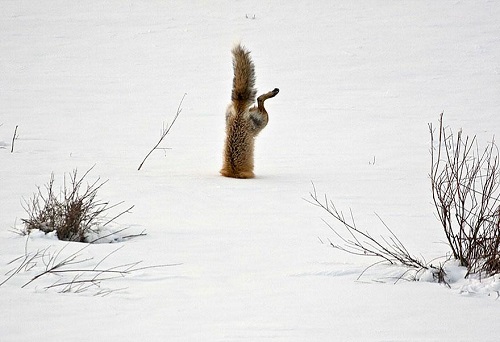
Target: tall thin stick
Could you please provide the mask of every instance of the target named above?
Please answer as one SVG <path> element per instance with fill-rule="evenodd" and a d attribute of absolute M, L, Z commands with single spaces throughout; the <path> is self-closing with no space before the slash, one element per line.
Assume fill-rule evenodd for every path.
<path fill-rule="evenodd" d="M 163 140 L 169 132 L 179 115 L 182 110 L 181 106 L 185 97 L 188 94 L 186 93 L 185 92 L 180 102 L 175 116 L 171 124 L 166 127 L 168 128 L 164 128 L 162 132 L 161 136 L 159 140 L 156 144 L 149 152 L 138 167 L 138 170 L 141 170 L 142 167 L 147 158 L 151 155 L 154 150 L 158 149 L 158 147 Z"/>
<path fill-rule="evenodd" d="M 11 149 L 11 153 L 13 153 L 14 149 L 15 140 L 17 139 L 17 133 L 18 125 L 16 125 L 14 133 L 12 140 Z"/>

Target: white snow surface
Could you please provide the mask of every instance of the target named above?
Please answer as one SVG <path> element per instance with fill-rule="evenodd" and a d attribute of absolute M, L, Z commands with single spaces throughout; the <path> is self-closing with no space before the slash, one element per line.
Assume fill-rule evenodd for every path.
<path fill-rule="evenodd" d="M 371 268 L 358 280 L 358 275 L 376 260 L 344 254 L 321 242 L 336 238 L 322 219 L 334 224 L 323 211 L 305 201 L 314 185 L 320 195 L 326 194 L 343 211 L 353 210 L 357 225 L 377 235 L 387 233 L 375 214 L 379 214 L 412 253 L 430 260 L 449 253 L 442 230 L 434 214 L 428 176 L 430 165 L 428 122 L 437 125 L 440 112 L 449 128 L 478 136 L 479 144 L 485 145 L 500 131 L 500 3 L 496 1 L 211 1 L 34 1 L 2 0 L 0 6 L 0 282 L 5 281 L 27 253 L 46 252 L 33 268 L 23 268 L 0 287 L 0 341 L 499 341 L 500 278 L 463 279 L 463 270 L 449 263 L 450 288 L 431 281 L 396 281 L 404 269 L 383 265 Z M 26 216 L 22 203 L 54 176 L 57 186 L 75 169 L 83 172 L 95 165 L 87 180 L 110 179 L 98 192 L 101 199 L 134 207 L 132 213 L 117 218 L 115 229 L 129 227 L 126 234 L 148 234 L 119 242 L 87 245 L 63 242 L 37 232 L 28 237 L 12 233 Z M 232 80 L 231 47 L 239 41 L 253 52 L 259 93 L 278 87 L 281 93 L 266 103 L 271 119 L 256 141 L 254 180 L 236 180 L 219 176 L 224 138 L 224 112 L 230 98 Z M 61 260 L 76 252 L 80 262 L 72 269 L 97 267 L 107 269 L 141 261 L 139 266 L 172 265 L 138 270 L 87 289 L 65 293 L 49 285 L 74 279 L 75 274 L 45 275 L 22 287 L 51 263 L 50 257 Z M 161 146 L 169 149 L 154 151 L 139 172 L 137 166 L 159 138 L 163 123 L 170 123 L 185 92 L 181 115 Z M 15 125 L 19 133 L 10 152 Z"/>

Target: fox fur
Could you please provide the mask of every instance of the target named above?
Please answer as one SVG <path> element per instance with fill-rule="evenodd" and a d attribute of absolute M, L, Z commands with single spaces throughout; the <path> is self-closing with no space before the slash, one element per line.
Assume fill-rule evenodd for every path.
<path fill-rule="evenodd" d="M 231 101 L 226 112 L 226 137 L 224 151 L 223 166 L 220 172 L 224 177 L 243 178 L 254 178 L 254 141 L 259 132 L 268 124 L 268 114 L 264 106 L 264 101 L 277 95 L 279 91 L 278 88 L 261 95 L 257 99 L 257 105 L 251 106 L 254 104 L 256 95 L 255 82 L 255 74 L 254 65 L 248 50 L 241 45 L 237 45 L 232 49 L 234 74 Z"/>

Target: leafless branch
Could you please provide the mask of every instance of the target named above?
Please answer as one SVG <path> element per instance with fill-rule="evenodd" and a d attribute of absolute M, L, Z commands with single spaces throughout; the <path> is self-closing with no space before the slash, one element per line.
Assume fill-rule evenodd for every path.
<path fill-rule="evenodd" d="M 386 224 L 381 220 L 380 216 L 377 215 L 389 233 L 388 237 L 382 237 L 379 239 L 374 238 L 369 232 L 361 230 L 355 225 L 352 210 L 350 213 L 350 222 L 346 219 L 342 211 L 339 211 L 331 201 L 325 196 L 322 201 L 318 196 L 313 183 L 313 192 L 310 193 L 310 198 L 308 202 L 324 210 L 345 228 L 344 232 L 337 229 L 326 221 L 324 221 L 340 240 L 340 244 L 330 242 L 331 246 L 339 250 L 352 254 L 364 256 L 377 257 L 382 259 L 391 264 L 400 264 L 409 267 L 419 269 L 427 269 L 429 266 L 419 259 L 411 255 L 400 240 Z"/>
<path fill-rule="evenodd" d="M 164 148 L 159 148 L 159 145 L 170 131 L 182 110 L 181 106 L 182 106 L 183 101 L 187 93 L 184 93 L 184 94 L 180 102 L 175 116 L 173 120 L 170 125 L 168 125 L 165 127 L 163 127 L 162 132 L 160 138 L 156 144 L 154 146 L 148 153 L 140 164 L 138 168 L 140 171 L 142 167 L 148 157 L 157 149 L 162 149 Z"/>
<path fill-rule="evenodd" d="M 18 125 L 16 125 L 13 136 L 12 140 L 11 149 L 11 153 L 15 152 L 14 151 L 14 147 L 15 141 L 18 137 L 17 131 L 18 129 Z"/>
<path fill-rule="evenodd" d="M 345 217 L 342 211 L 338 210 L 332 201 L 325 195 L 321 199 L 318 195 L 313 183 L 313 189 L 307 202 L 324 210 L 344 229 L 339 229 L 325 220 L 323 220 L 335 235 L 340 243 L 335 243 L 329 240 L 329 244 L 334 248 L 343 252 L 359 256 L 374 257 L 380 259 L 363 270 L 359 276 L 358 280 L 363 276 L 368 269 L 380 264 L 385 263 L 404 266 L 408 269 L 401 276 L 397 278 L 396 282 L 407 276 L 409 273 L 414 274 L 414 279 L 418 273 L 426 270 L 430 271 L 436 278 L 440 282 L 446 283 L 443 267 L 434 265 L 412 255 L 407 249 L 402 242 L 381 218 L 378 214 L 375 214 L 389 234 L 387 236 L 373 237 L 368 231 L 364 231 L 357 227 L 354 220 L 354 216 L 351 210 L 349 212 L 349 220 Z"/>
<path fill-rule="evenodd" d="M 83 257 L 82 252 L 92 244 L 87 244 L 76 251 L 65 256 L 63 252 L 69 244 L 53 252 L 48 248 L 31 252 L 26 247 L 24 255 L 16 258 L 8 264 L 19 264 L 8 272 L 5 279 L 0 282 L 0 287 L 8 281 L 21 272 L 31 272 L 35 271 L 36 273 L 31 279 L 23 284 L 20 288 L 25 288 L 45 277 L 50 275 L 57 276 L 58 280 L 51 284 L 44 287 L 46 289 L 57 289 L 61 292 L 69 292 L 80 293 L 93 288 L 97 291 L 95 295 L 107 295 L 117 290 L 102 289 L 101 284 L 105 281 L 113 279 L 126 277 L 140 271 L 182 265 L 178 263 L 142 266 L 140 261 L 108 267 L 103 267 L 103 263 L 120 250 L 123 246 L 117 248 L 106 255 L 97 262 L 92 263 L 93 258 Z"/>

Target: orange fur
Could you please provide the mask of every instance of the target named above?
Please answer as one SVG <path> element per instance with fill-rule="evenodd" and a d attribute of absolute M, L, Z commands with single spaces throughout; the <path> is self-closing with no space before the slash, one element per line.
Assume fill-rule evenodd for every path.
<path fill-rule="evenodd" d="M 253 178 L 254 160 L 253 156 L 254 148 L 254 140 L 257 135 L 268 123 L 268 114 L 264 107 L 264 101 L 277 95 L 280 90 L 276 88 L 269 92 L 259 96 L 257 99 L 257 106 L 249 107 L 254 103 L 256 94 L 254 65 L 250 57 L 250 52 L 240 45 L 238 45 L 232 50 L 233 56 L 233 61 L 234 75 L 231 102 L 226 111 L 226 138 L 224 152 L 223 166 L 220 172 L 223 176 L 237 178 Z"/>

